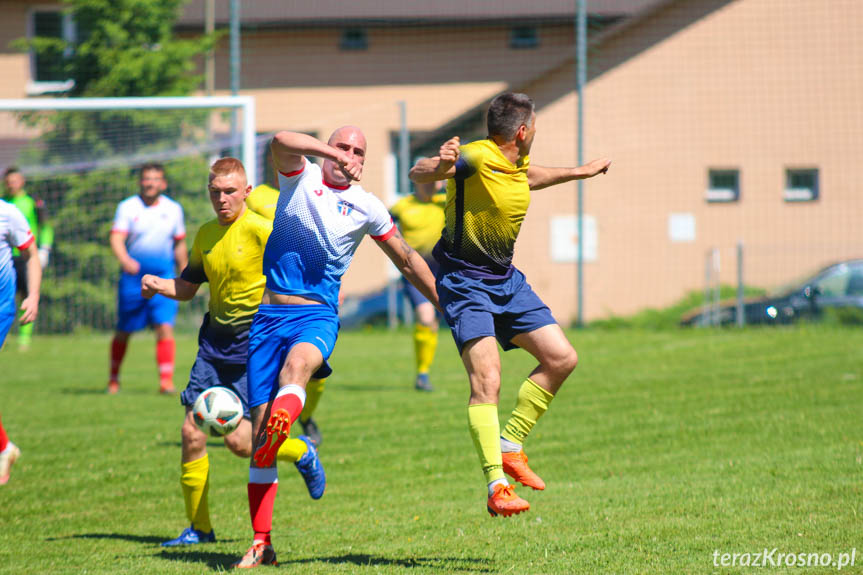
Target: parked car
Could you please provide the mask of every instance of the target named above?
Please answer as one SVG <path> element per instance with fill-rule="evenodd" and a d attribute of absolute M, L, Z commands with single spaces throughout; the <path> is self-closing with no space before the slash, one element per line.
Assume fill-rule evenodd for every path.
<path fill-rule="evenodd" d="M 817 318 L 825 308 L 851 307 L 863 310 L 863 258 L 836 263 L 823 269 L 804 280 L 783 288 L 768 296 L 746 300 L 743 307 L 745 324 L 788 324 L 803 318 Z M 685 326 L 716 324 L 725 325 L 736 323 L 737 313 L 736 301 L 722 301 L 715 322 L 710 310 L 696 309 L 684 315 L 680 323 Z"/>

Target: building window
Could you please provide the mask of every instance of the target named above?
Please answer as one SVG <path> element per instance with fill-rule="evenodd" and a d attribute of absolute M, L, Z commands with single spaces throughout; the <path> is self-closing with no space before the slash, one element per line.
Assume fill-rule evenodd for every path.
<path fill-rule="evenodd" d="M 514 49 L 527 49 L 539 47 L 539 37 L 537 27 L 533 26 L 519 26 L 511 29 L 510 38 L 510 47 Z"/>
<path fill-rule="evenodd" d="M 38 55 L 32 51 L 30 57 L 31 79 L 27 86 L 27 95 L 34 95 L 66 91 L 72 88 L 74 82 L 65 76 L 63 69 L 64 62 L 71 54 L 71 48 L 56 47 L 45 51 Z M 76 27 L 71 13 L 59 10 L 41 9 L 31 11 L 29 21 L 28 34 L 29 40 L 36 37 L 59 40 L 73 44 L 76 40 Z"/>
<path fill-rule="evenodd" d="M 343 29 L 339 46 L 343 50 L 348 50 L 352 51 L 359 50 L 366 50 L 368 47 L 368 39 L 366 29 L 356 28 Z"/>
<path fill-rule="evenodd" d="M 818 169 L 786 169 L 786 182 L 783 199 L 788 202 L 804 202 L 817 200 L 819 196 L 819 186 Z"/>
<path fill-rule="evenodd" d="M 720 203 L 735 202 L 739 200 L 740 193 L 739 176 L 739 170 L 735 169 L 710 169 L 708 173 L 708 187 L 705 193 L 705 199 L 711 203 Z"/>

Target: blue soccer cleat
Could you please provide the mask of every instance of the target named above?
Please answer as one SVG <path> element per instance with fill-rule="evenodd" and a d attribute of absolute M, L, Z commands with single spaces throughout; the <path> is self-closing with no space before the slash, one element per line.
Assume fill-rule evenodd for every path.
<path fill-rule="evenodd" d="M 192 525 L 183 531 L 178 537 L 161 543 L 161 546 L 166 547 L 170 547 L 215 542 L 216 540 L 214 530 L 207 533 L 197 530 Z"/>
<path fill-rule="evenodd" d="M 423 373 L 417 375 L 414 386 L 417 391 L 432 392 L 434 389 L 430 383 L 428 373 Z"/>
<path fill-rule="evenodd" d="M 309 437 L 302 435 L 298 437 L 306 444 L 308 448 L 306 452 L 295 464 L 305 482 L 311 498 L 317 500 L 323 496 L 326 486 L 326 478 L 324 470 L 317 453 L 316 447 Z"/>

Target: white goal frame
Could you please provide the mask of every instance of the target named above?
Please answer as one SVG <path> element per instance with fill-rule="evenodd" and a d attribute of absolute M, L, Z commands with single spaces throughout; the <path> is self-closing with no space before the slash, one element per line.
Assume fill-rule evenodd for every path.
<path fill-rule="evenodd" d="M 248 183 L 254 186 L 257 182 L 255 106 L 255 99 L 251 96 L 202 96 L 198 97 L 147 97 L 125 98 L 49 98 L 27 99 L 0 99 L 0 111 L 14 112 L 19 111 L 117 110 L 192 109 L 225 108 L 238 109 L 243 110 L 242 134 L 241 139 L 242 159 L 247 175 Z"/>

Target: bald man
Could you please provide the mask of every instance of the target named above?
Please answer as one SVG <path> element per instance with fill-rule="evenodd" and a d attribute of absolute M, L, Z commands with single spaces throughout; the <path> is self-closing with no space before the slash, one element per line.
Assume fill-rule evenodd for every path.
<path fill-rule="evenodd" d="M 366 139 L 360 128 L 345 125 L 334 132 L 326 143 L 301 133 L 278 132 L 271 143 L 272 156 L 277 169 L 280 193 L 270 237 L 265 250 L 263 264 L 266 285 L 262 303 L 251 324 L 247 372 L 254 444 L 249 474 L 248 495 L 254 536 L 251 548 L 234 566 L 242 569 L 277 563 L 270 535 L 278 477 L 275 458 L 293 423 L 304 407 L 306 385 L 314 373 L 323 378 L 338 335 L 338 299 L 341 277 L 347 270 L 360 241 L 369 234 L 409 281 L 437 307 L 438 301 L 433 275 L 422 257 L 405 242 L 380 199 L 351 182 L 360 181 L 366 156 Z M 306 155 L 323 158 L 322 167 L 306 161 Z"/>

